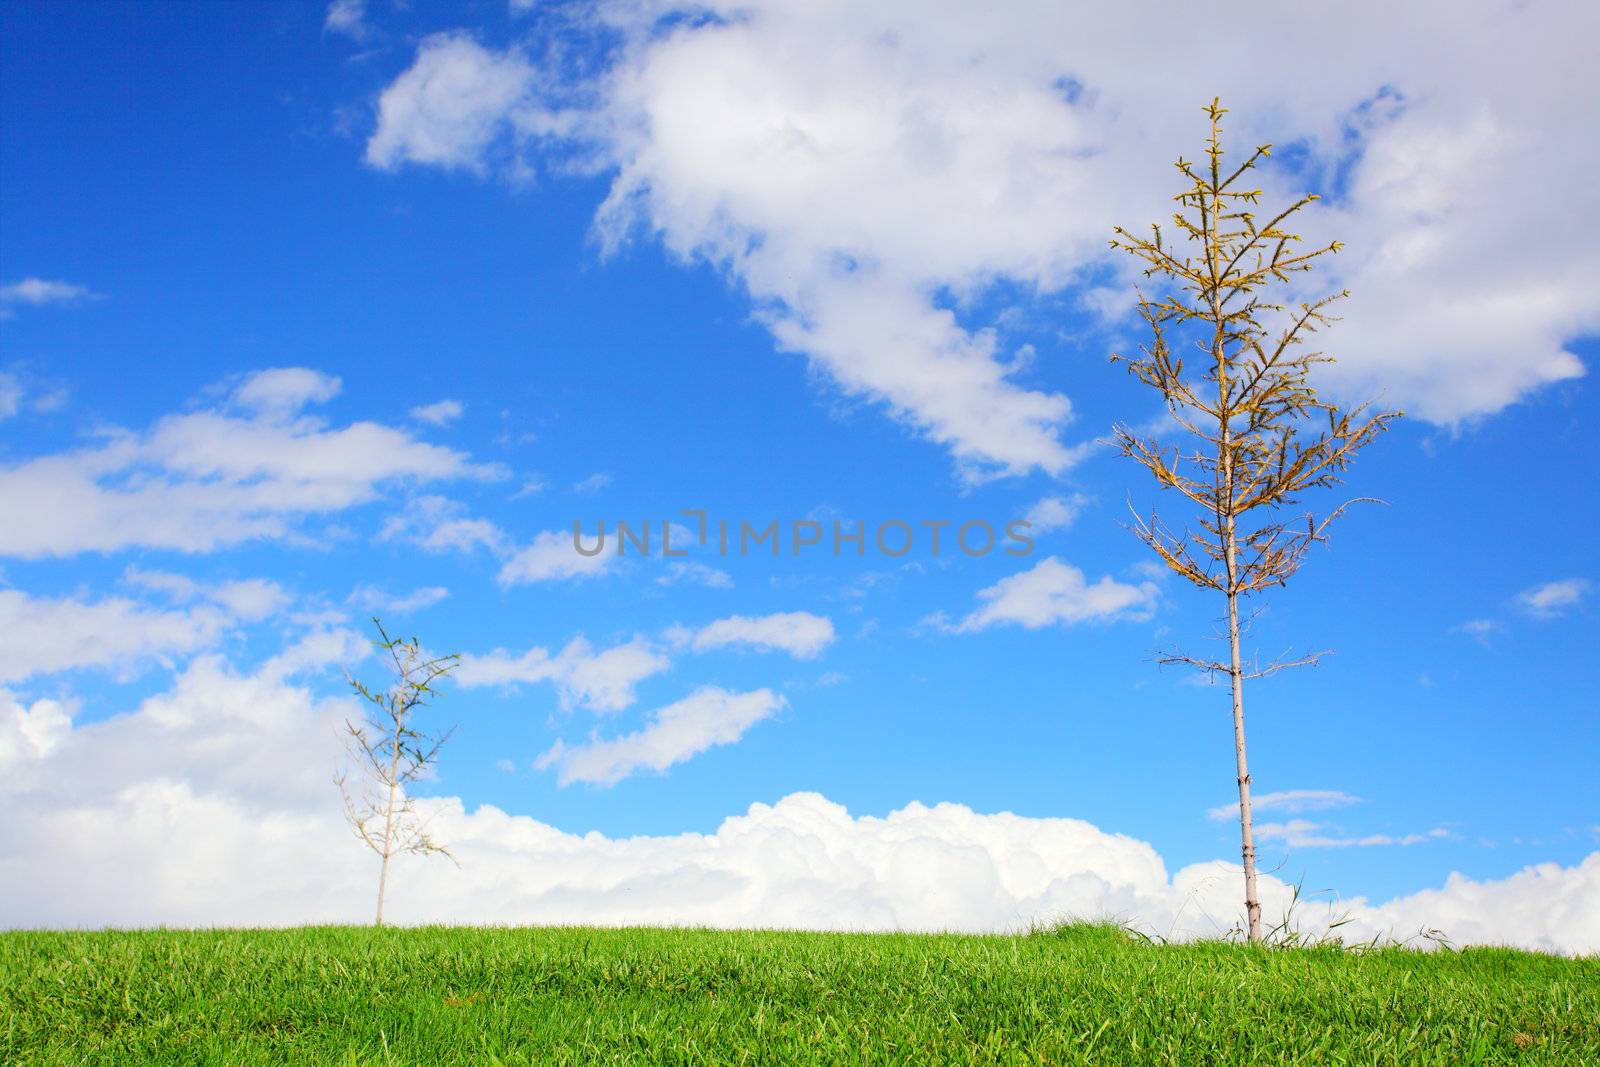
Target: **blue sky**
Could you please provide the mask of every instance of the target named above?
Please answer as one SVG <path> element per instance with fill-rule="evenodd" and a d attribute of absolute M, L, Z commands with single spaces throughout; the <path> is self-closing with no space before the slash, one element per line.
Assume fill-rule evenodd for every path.
<path fill-rule="evenodd" d="M 1311 87 L 1271 65 L 1222 85 L 1121 83 L 1089 45 L 1118 26 L 1008 17 L 963 30 L 960 12 L 881 26 L 775 6 L 699 19 L 659 9 L 399 5 L 9 5 L 0 17 L 6 75 L 0 92 L 0 475 L 12 513 L 0 564 L 9 628 L 28 637 L 4 659 L 5 756 L 32 763 L 15 785 L 41 826 L 89 804 L 110 824 L 128 795 L 48 791 L 40 774 L 96 788 L 75 748 L 118 719 L 132 732 L 206 663 L 336 717 L 342 663 L 371 676 L 354 637 L 370 612 L 470 662 L 438 713 L 459 726 L 428 793 L 608 840 L 712 832 L 753 805 L 816 792 L 859 818 L 943 802 L 1035 820 L 1076 819 L 1150 845 L 1172 871 L 1237 855 L 1236 823 L 1206 816 L 1234 792 L 1226 692 L 1150 662 L 1157 647 L 1204 648 L 1219 605 L 1152 569 L 1122 517 L 1157 500 L 1139 472 L 1102 443 L 1112 422 L 1151 423 L 1161 410 L 1106 357 L 1136 338 L 1126 268 L 1098 251 L 1111 227 L 1160 217 L 1175 155 L 1199 151 L 1203 99 L 1227 93 L 1240 141 L 1290 144 L 1264 177 L 1270 193 L 1309 187 L 1329 194 L 1307 233 L 1339 233 L 1352 247 L 1325 282 L 1355 291 L 1325 347 L 1343 358 L 1332 389 L 1415 411 L 1360 459 L 1347 489 L 1389 502 L 1356 510 L 1287 590 L 1266 597 L 1253 644 L 1336 649 L 1320 667 L 1259 683 L 1247 696 L 1251 759 L 1258 793 L 1322 792 L 1261 811 L 1263 865 L 1283 880 L 1380 902 L 1442 886 L 1451 872 L 1496 885 L 1534 863 L 1576 872 L 1600 842 L 1592 779 L 1600 754 L 1585 640 L 1593 623 L 1595 394 L 1596 252 L 1567 226 L 1596 196 L 1564 171 L 1562 152 L 1600 157 L 1591 128 L 1563 124 L 1565 52 L 1533 76 L 1491 45 L 1569 39 L 1579 4 L 1471 18 L 1451 62 L 1413 61 L 1399 30 L 1358 63 L 1359 24 L 1313 49 Z M 616 520 L 689 523 L 682 508 L 749 522 L 1013 521 L 1054 499 L 1032 556 L 931 554 L 923 538 L 902 558 L 802 555 L 615 560 L 575 576 L 551 532 Z M 650 731 L 657 710 L 704 698 L 703 686 L 750 698 L 753 717 L 660 768 L 610 769 L 616 782 L 567 782 L 544 754 Z M 321 776 L 287 807 L 338 815 L 322 724 L 284 711 L 282 750 Z M 1054 617 L 979 610 L 999 583 L 1072 582 L 1069 567 L 1105 595 L 1057 589 Z M 152 758 L 148 776 L 249 807 L 198 763 Z M 72 855 L 15 830 L 7 878 Z M 116 921 L 125 914 L 86 898 L 76 910 L 0 915 L 11 923 Z M 153 889 L 132 917 L 196 922 L 213 912 Z M 296 674 L 263 665 L 320 639 Z M 1551 235 L 1541 256 L 1507 251 L 1529 232 Z M 1547 184 L 1546 196 L 1501 198 L 1520 180 Z M 946 54 L 970 30 L 970 63 Z"/>

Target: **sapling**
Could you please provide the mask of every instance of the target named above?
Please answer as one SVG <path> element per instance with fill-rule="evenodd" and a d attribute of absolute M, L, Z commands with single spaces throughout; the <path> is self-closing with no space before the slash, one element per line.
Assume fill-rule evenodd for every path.
<path fill-rule="evenodd" d="M 1192 506 L 1198 528 L 1172 529 L 1155 514 L 1134 517 L 1133 531 L 1173 572 L 1225 598 L 1228 658 L 1222 661 L 1168 653 L 1159 661 L 1192 666 L 1230 680 L 1248 935 L 1253 943 L 1262 940 L 1244 720 L 1244 682 L 1319 660 L 1321 652 L 1247 665 L 1241 655 L 1241 600 L 1286 583 L 1353 500 L 1322 514 L 1283 515 L 1305 491 L 1335 485 L 1353 460 L 1400 413 L 1341 408 L 1319 396 L 1311 381 L 1313 370 L 1332 358 L 1305 346 L 1310 336 L 1332 321 L 1326 310 L 1347 291 L 1292 305 L 1283 292 L 1321 257 L 1339 252 L 1339 241 L 1308 249 L 1287 224 L 1319 197 L 1309 194 L 1270 214 L 1258 210 L 1262 191 L 1244 182 L 1271 147 L 1263 144 L 1232 169 L 1225 168 L 1220 123 L 1227 110 L 1214 100 L 1206 109 L 1211 129 L 1203 164 L 1176 161 L 1188 187 L 1175 198 L 1175 245 L 1158 225 L 1144 238 L 1117 227 L 1111 245 L 1140 259 L 1153 286 L 1139 291 L 1138 309 L 1151 334 L 1135 356 L 1113 355 L 1136 379 L 1160 392 L 1183 445 L 1169 445 L 1123 425 L 1114 430 L 1121 453 L 1145 466 L 1163 490 L 1174 491 Z"/>
<path fill-rule="evenodd" d="M 401 854 L 440 854 L 455 861 L 447 849 L 430 835 L 427 820 L 420 816 L 406 787 L 431 774 L 441 748 L 454 730 L 435 735 L 424 733 L 416 726 L 416 716 L 438 694 L 435 685 L 459 665 L 459 654 L 431 657 L 424 653 L 417 639 L 391 638 L 378 618 L 372 620 L 379 636 L 374 647 L 386 656 L 393 680 L 387 688 L 376 691 L 347 673 L 350 686 L 370 706 L 363 721 L 346 720 L 345 741 L 360 782 L 352 786 L 347 772 L 337 777 L 347 820 L 360 839 L 380 857 L 375 925 L 382 925 L 390 859 Z"/>

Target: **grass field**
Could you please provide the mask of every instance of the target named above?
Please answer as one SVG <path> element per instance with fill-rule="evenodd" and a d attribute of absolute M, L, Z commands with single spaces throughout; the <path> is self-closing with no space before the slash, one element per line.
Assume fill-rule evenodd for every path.
<path fill-rule="evenodd" d="M 1080 926 L 1019 936 L 863 935 L 646 929 L 314 928 L 287 931 L 11 932 L 0 937 L 0 1063 L 88 1063 L 968 1063 L 1600 1063 L 1600 959 L 1569 960 L 1496 949 L 1425 953 L 1393 949 L 1357 954 L 1329 948 L 1273 950 L 1218 943 L 1158 946 L 1132 940 L 1115 927 Z"/>

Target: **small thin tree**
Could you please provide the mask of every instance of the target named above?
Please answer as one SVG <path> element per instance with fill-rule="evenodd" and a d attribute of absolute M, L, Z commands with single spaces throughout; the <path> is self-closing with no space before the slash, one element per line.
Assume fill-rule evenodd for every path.
<path fill-rule="evenodd" d="M 1220 121 L 1227 110 L 1216 99 L 1205 109 L 1211 124 L 1204 165 L 1180 159 L 1175 164 L 1189 185 L 1176 199 L 1174 224 L 1186 247 L 1173 247 L 1156 225 L 1147 239 L 1117 228 L 1111 245 L 1142 260 L 1155 290 L 1139 292 L 1138 309 L 1151 334 L 1136 356 L 1113 355 L 1136 379 L 1160 392 L 1174 425 L 1187 437 L 1185 445 L 1173 448 L 1122 425 L 1114 430 L 1120 452 L 1145 466 L 1163 490 L 1174 490 L 1195 509 L 1199 529 L 1172 530 L 1155 515 L 1134 518 L 1133 531 L 1174 573 L 1225 598 L 1228 659 L 1221 661 L 1165 652 L 1159 662 L 1188 665 L 1230 679 L 1248 935 L 1253 943 L 1262 937 L 1243 712 L 1245 682 L 1316 661 L 1324 652 L 1246 665 L 1241 654 L 1241 599 L 1286 583 L 1353 499 L 1318 517 L 1308 513 L 1291 520 L 1281 515 L 1304 491 L 1336 485 L 1358 451 L 1375 438 L 1400 413 L 1343 410 L 1321 398 L 1311 384 L 1312 370 L 1332 357 L 1305 348 L 1309 336 L 1332 321 L 1325 309 L 1347 291 L 1289 308 L 1273 296 L 1322 256 L 1339 251 L 1338 241 L 1308 250 L 1286 224 L 1318 196 L 1305 195 L 1260 221 L 1255 211 L 1263 191 L 1243 184 L 1248 174 L 1271 150 L 1263 144 L 1232 170 L 1224 168 Z M 1192 339 L 1195 356 L 1186 362 L 1183 341 Z"/>
<path fill-rule="evenodd" d="M 371 706 L 362 721 L 346 720 L 345 745 L 362 781 L 353 789 L 345 772 L 336 777 L 344 803 L 346 818 L 360 839 L 380 857 L 375 925 L 382 925 L 390 860 L 398 854 L 441 854 L 455 862 L 448 850 L 433 839 L 406 788 L 429 773 L 453 729 L 439 735 L 423 734 L 414 724 L 414 716 L 436 696 L 435 684 L 459 666 L 459 653 L 434 658 L 424 654 L 417 639 L 391 638 L 378 618 L 372 618 L 380 638 L 374 646 L 388 657 L 394 680 L 388 688 L 376 691 L 346 672 L 350 686 Z"/>

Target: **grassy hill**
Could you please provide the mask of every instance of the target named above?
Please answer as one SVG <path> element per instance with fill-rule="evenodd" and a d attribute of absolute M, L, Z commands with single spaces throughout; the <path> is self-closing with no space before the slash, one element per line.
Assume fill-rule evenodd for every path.
<path fill-rule="evenodd" d="M 1257 949 L 1235 944 L 1149 945 L 1131 939 L 1116 927 L 1073 926 L 1021 936 L 877 935 L 653 929 L 312 928 L 284 931 L 12 932 L 0 935 L 0 1063 L 83 1063 L 941 1063 L 1551 1063 L 1600 1063 L 1600 959 L 1572 960 L 1498 949 L 1427 953 L 1390 949 L 1358 954 L 1331 948 Z"/>

